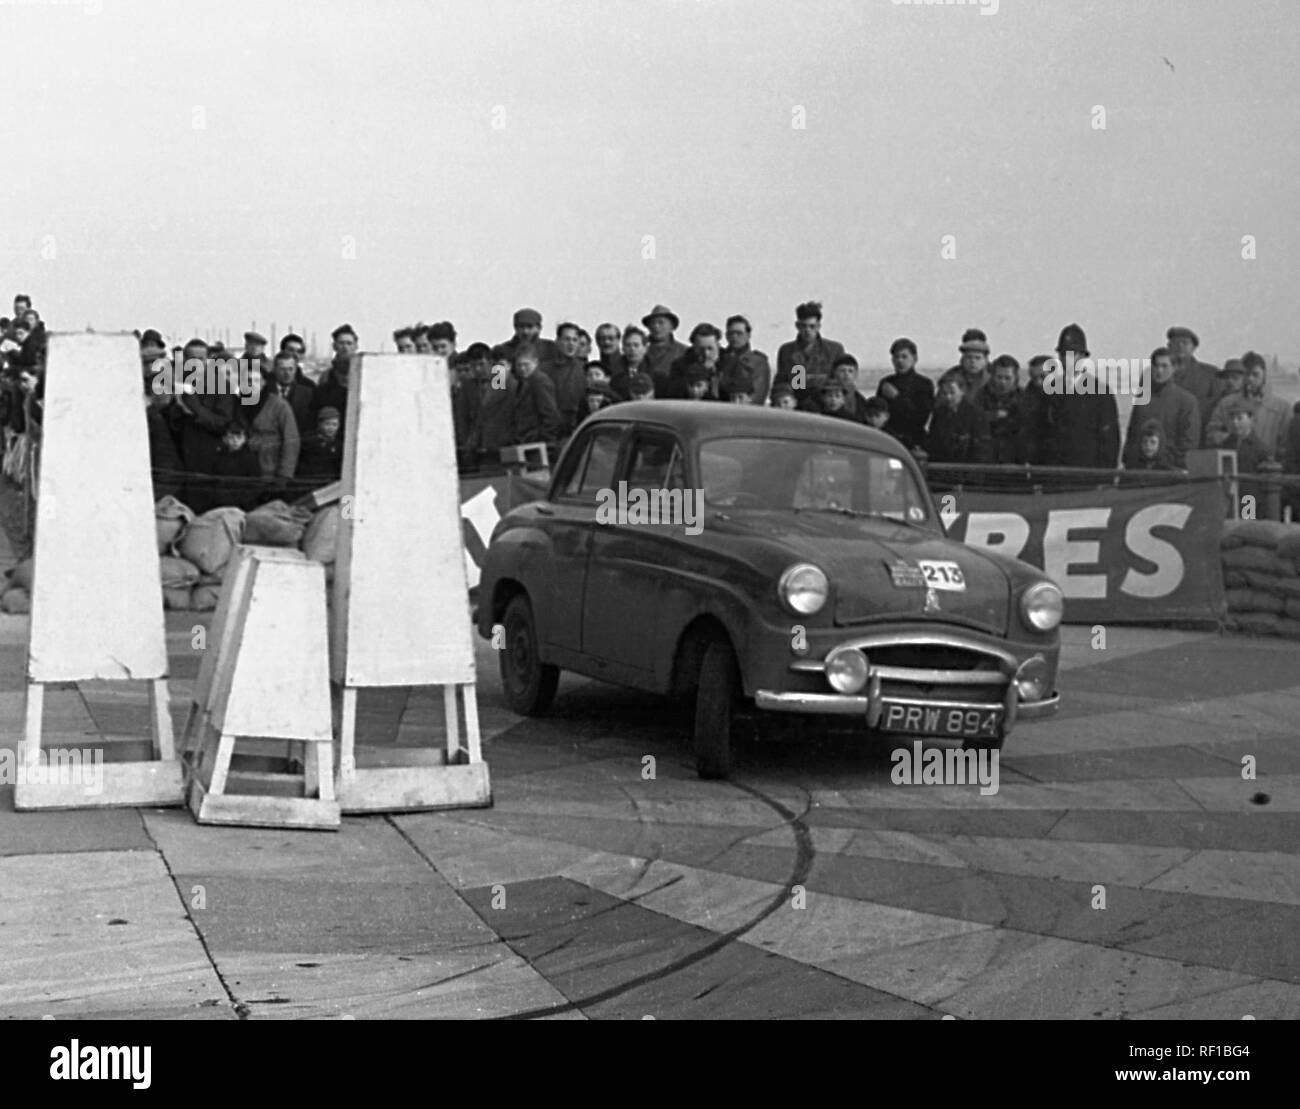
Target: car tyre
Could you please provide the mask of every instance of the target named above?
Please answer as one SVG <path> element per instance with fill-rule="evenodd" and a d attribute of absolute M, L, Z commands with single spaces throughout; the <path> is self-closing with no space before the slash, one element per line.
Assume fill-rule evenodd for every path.
<path fill-rule="evenodd" d="M 741 680 L 735 653 L 727 642 L 713 641 L 705 649 L 699 671 L 693 726 L 693 744 L 697 774 L 702 779 L 725 779 L 730 775 L 732 763 L 733 733 L 741 697 Z"/>
<path fill-rule="evenodd" d="M 500 672 L 505 699 L 512 711 L 525 716 L 543 715 L 549 710 L 556 694 L 560 672 L 558 667 L 541 662 L 538 650 L 538 636 L 531 604 L 527 596 L 520 594 L 511 599 L 506 608 L 502 620 L 505 642 L 500 655 Z"/>

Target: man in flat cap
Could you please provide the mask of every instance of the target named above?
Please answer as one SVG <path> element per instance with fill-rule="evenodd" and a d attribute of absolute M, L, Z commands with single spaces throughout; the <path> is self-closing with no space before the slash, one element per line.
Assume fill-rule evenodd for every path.
<path fill-rule="evenodd" d="M 821 302 L 809 301 L 796 306 L 796 338 L 778 348 L 776 373 L 773 384 L 780 384 L 792 387 L 801 409 L 820 412 L 820 385 L 831 373 L 835 360 L 845 353 L 841 343 L 821 336 L 822 316 Z"/>
<path fill-rule="evenodd" d="M 649 334 L 648 347 L 639 371 L 649 374 L 655 384 L 655 396 L 662 397 L 672 396 L 673 388 L 671 377 L 672 367 L 688 352 L 689 347 L 675 339 L 674 332 L 680 324 L 680 319 L 672 310 L 662 304 L 658 304 L 641 319 Z"/>
<path fill-rule="evenodd" d="M 265 352 L 269 342 L 265 337 L 255 331 L 244 332 L 244 348 L 241 357 L 252 365 L 256 364 L 257 369 L 269 371 L 269 367 Z"/>
<path fill-rule="evenodd" d="M 554 343 L 550 340 L 540 338 L 542 315 L 533 308 L 521 308 L 514 313 L 513 320 L 514 333 L 511 339 L 498 344 L 492 351 L 493 360 L 509 362 L 513 366 L 519 350 L 525 347 L 530 347 L 541 361 L 545 362 L 554 357 L 555 352 Z"/>
<path fill-rule="evenodd" d="M 1063 466 L 1113 470 L 1118 464 L 1120 445 L 1118 409 L 1115 397 L 1107 391 L 1107 383 L 1094 370 L 1077 364 L 1089 356 L 1085 334 L 1078 324 L 1070 324 L 1060 332 L 1056 351 L 1059 367 L 1055 384 L 1047 394 L 1050 432 L 1050 463 Z"/>
<path fill-rule="evenodd" d="M 1219 367 L 1198 361 L 1194 353 L 1199 344 L 1199 338 L 1189 327 L 1173 326 L 1167 330 L 1167 346 L 1171 353 L 1175 369 L 1174 382 L 1191 394 L 1197 402 L 1201 423 L 1195 448 L 1204 445 L 1205 430 L 1218 402 L 1226 392 L 1226 386 L 1219 376 Z"/>

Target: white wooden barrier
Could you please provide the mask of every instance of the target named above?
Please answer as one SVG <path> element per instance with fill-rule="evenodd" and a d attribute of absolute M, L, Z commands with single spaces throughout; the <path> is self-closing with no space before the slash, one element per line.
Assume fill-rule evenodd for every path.
<path fill-rule="evenodd" d="M 487 805 L 491 800 L 488 770 L 482 759 L 475 690 L 475 670 L 456 465 L 448 368 L 445 359 L 426 355 L 362 355 L 354 362 L 349 390 L 342 486 L 343 507 L 333 585 L 331 623 L 331 677 L 341 688 L 339 722 L 339 797 L 344 812 L 400 811 Z M 356 700 L 359 687 L 442 685 L 446 726 L 445 751 L 357 747 Z M 459 703 L 463 704 L 464 739 L 462 744 Z"/>
<path fill-rule="evenodd" d="M 41 764 L 44 688 L 89 680 L 146 681 L 149 685 L 151 759 L 103 763 L 101 788 L 90 794 L 78 783 L 30 780 L 22 773 L 15 784 L 15 809 L 180 805 L 183 801 L 181 768 L 174 756 L 167 678 L 167 655 L 141 367 L 137 342 L 132 335 L 54 334 L 49 340 L 44 399 L 28 655 L 23 762 L 28 770 Z"/>

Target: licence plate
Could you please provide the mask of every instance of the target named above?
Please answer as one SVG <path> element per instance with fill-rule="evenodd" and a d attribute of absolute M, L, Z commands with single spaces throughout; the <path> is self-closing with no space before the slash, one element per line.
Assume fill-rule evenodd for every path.
<path fill-rule="evenodd" d="M 976 707 L 912 703 L 883 700 L 879 730 L 887 732 L 944 737 L 969 738 L 996 738 L 1005 709 L 999 705 Z"/>

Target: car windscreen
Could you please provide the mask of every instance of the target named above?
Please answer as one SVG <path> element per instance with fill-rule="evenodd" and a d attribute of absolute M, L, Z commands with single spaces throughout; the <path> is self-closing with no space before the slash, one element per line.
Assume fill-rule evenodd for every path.
<path fill-rule="evenodd" d="M 816 509 L 891 518 L 912 523 L 924 523 L 929 517 L 927 497 L 905 464 L 896 457 L 869 449 L 813 441 L 760 438 L 721 438 L 703 442 L 699 449 L 700 474 L 706 504 L 715 508 L 745 508 L 775 510 Z"/>

